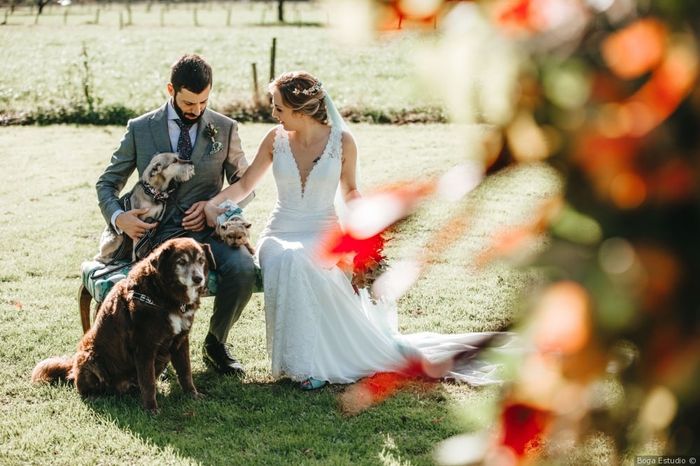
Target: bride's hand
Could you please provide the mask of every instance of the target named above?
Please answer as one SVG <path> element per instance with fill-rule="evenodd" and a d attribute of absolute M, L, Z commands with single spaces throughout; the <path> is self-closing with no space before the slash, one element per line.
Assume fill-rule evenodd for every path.
<path fill-rule="evenodd" d="M 207 225 L 214 228 L 217 224 L 217 217 L 227 209 L 219 207 L 210 200 L 205 204 L 204 211 L 206 218 Z"/>

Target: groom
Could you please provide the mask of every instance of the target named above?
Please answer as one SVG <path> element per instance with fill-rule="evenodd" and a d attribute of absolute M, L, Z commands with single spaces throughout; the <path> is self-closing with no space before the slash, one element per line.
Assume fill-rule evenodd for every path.
<path fill-rule="evenodd" d="M 106 221 L 118 232 L 123 232 L 136 241 L 150 229 L 156 228 L 155 238 L 158 243 L 177 236 L 188 236 L 210 245 L 215 258 L 219 278 L 209 330 L 204 342 L 203 355 L 205 362 L 219 373 L 241 375 L 244 368 L 229 352 L 225 344 L 232 324 L 237 320 L 251 296 L 255 280 L 255 269 L 252 257 L 246 248 L 231 248 L 211 235 L 212 230 L 206 224 L 204 209 L 206 202 L 222 190 L 224 175 L 231 185 L 240 178 L 248 166 L 237 131 L 237 122 L 206 108 L 213 81 L 211 66 L 199 55 L 184 55 L 172 65 L 170 81 L 166 87 L 171 98 L 161 107 L 129 121 L 124 135 L 108 166 L 96 184 L 99 206 Z M 145 223 L 137 217 L 140 211 L 123 211 L 117 201 L 120 192 L 135 168 L 140 176 L 154 155 L 161 152 L 179 152 L 180 158 L 190 160 L 194 165 L 195 175 L 168 196 L 164 215 L 158 224 Z"/>

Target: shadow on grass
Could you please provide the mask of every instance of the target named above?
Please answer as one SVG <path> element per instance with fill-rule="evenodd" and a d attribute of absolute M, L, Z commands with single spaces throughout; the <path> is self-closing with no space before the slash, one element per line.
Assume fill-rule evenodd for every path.
<path fill-rule="evenodd" d="M 91 409 L 117 426 L 160 448 L 172 448 L 183 457 L 207 464 L 351 463 L 378 464 L 381 455 L 394 448 L 391 454 L 422 463 L 429 463 L 435 443 L 458 432 L 459 428 L 449 413 L 443 388 L 438 384 L 419 384 L 356 416 L 345 416 L 340 410 L 338 398 L 347 386 L 334 385 L 310 392 L 300 390 L 297 383 L 287 380 L 265 383 L 251 383 L 207 372 L 195 374 L 195 384 L 205 395 L 205 399 L 193 400 L 181 391 L 174 375 L 165 382 L 160 382 L 158 400 L 161 414 L 153 416 L 141 410 L 138 396 L 92 398 L 86 402 Z"/>

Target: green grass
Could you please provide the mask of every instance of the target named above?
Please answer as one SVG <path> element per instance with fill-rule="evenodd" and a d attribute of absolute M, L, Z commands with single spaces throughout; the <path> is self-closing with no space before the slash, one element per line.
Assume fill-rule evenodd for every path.
<path fill-rule="evenodd" d="M 214 68 L 214 89 L 211 106 L 221 109 L 234 101 L 249 101 L 253 93 L 251 63 L 257 63 L 259 87 L 263 93 L 269 78 L 270 47 L 273 37 L 277 39 L 276 74 L 304 68 L 323 81 L 339 107 L 359 108 L 380 114 L 386 110 L 417 109 L 436 105 L 436 101 L 405 77 L 412 68 L 413 52 L 431 37 L 415 32 L 387 32 L 376 42 L 351 46 L 337 43 L 327 27 L 296 27 L 294 21 L 326 23 L 334 12 L 324 4 L 287 5 L 289 25 L 258 25 L 264 18 L 269 24 L 275 17 L 267 4 L 233 4 L 232 26 L 226 26 L 226 6 L 209 3 L 197 10 L 201 27 L 193 27 L 193 4 L 172 5 L 165 13 L 165 27 L 160 27 L 160 12 L 164 5 L 154 5 L 148 13 L 146 3 L 132 6 L 132 26 L 119 29 L 119 13 L 125 14 L 124 6 L 115 4 L 101 12 L 99 25 L 93 25 L 95 7 L 68 6 L 69 15 L 64 26 L 64 8 L 50 7 L 35 26 L 34 17 L 26 7 L 8 17 L 8 25 L 0 27 L 0 46 L 3 51 L 3 77 L 0 81 L 0 116 L 31 112 L 47 112 L 52 108 L 73 109 L 84 101 L 82 84 L 84 77 L 81 61 L 82 44 L 86 44 L 91 71 L 90 85 L 101 106 L 122 106 L 138 114 L 165 101 L 170 65 L 185 52 L 202 53 Z"/>
<path fill-rule="evenodd" d="M 492 422 L 483 409 L 496 399 L 497 389 L 477 389 L 446 383 L 404 391 L 356 417 L 342 416 L 337 403 L 344 386 L 333 386 L 314 393 L 301 392 L 294 383 L 271 380 L 265 348 L 263 297 L 256 294 L 231 332 L 230 339 L 248 371 L 244 380 L 222 378 L 205 370 L 200 349 L 211 313 L 211 299 L 204 300 L 191 334 L 194 382 L 208 397 L 198 402 L 186 398 L 175 381 L 159 383 L 160 416 L 144 415 L 136 397 L 81 399 L 71 386 L 31 386 L 28 376 L 37 361 L 49 356 L 72 353 L 81 334 L 77 302 L 80 262 L 94 255 L 102 225 L 93 185 L 116 145 L 123 129 L 116 127 L 49 126 L 0 128 L 0 153 L 5 175 L 0 186 L 0 232 L 3 246 L 0 263 L 0 464 L 63 464 L 429 464 L 435 443 L 465 430 L 473 430 Z M 440 257 L 400 303 L 400 327 L 403 332 L 430 330 L 448 332 L 496 329 L 509 322 L 517 311 L 517 294 L 535 277 L 499 263 L 479 271 L 472 266 L 474 257 L 488 242 L 489 234 L 530 217 L 537 200 L 557 189 L 558 182 L 551 171 L 539 165 L 506 172 L 493 178 L 469 196 L 467 202 L 473 211 L 470 228 L 456 244 Z M 392 180 L 422 178 L 439 173 L 470 155 L 459 142 L 464 134 L 474 136 L 479 130 L 447 125 L 388 127 L 356 125 L 354 130 L 362 158 L 362 173 L 366 189 Z M 431 246 L 430 237 L 463 205 L 431 200 L 399 230 L 388 251 L 392 259 L 410 257 Z M 257 238 L 274 203 L 275 189 L 269 173 L 246 212 Z M 247 154 L 252 154 L 267 125 L 242 125 L 241 134 Z"/>

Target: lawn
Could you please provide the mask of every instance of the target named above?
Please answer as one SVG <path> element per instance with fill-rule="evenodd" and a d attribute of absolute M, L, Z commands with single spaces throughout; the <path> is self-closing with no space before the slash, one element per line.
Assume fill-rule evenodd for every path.
<path fill-rule="evenodd" d="M 352 45 L 337 42 L 325 24 L 335 13 L 325 3 L 287 5 L 289 25 L 279 26 L 269 4 L 251 3 L 234 3 L 230 23 L 227 27 L 228 6 L 216 3 L 199 4 L 197 16 L 200 27 L 194 27 L 194 4 L 162 4 L 151 7 L 144 3 L 132 6 L 132 26 L 119 28 L 119 14 L 126 22 L 124 5 L 102 6 L 98 24 L 93 24 L 97 6 L 48 7 L 35 25 L 35 15 L 27 8 L 18 9 L 0 29 L 0 45 L 3 51 L 3 77 L 0 81 L 0 116 L 58 107 L 68 109 L 85 102 L 84 83 L 99 105 L 120 105 L 138 114 L 160 103 L 165 98 L 170 65 L 182 54 L 192 52 L 204 55 L 214 68 L 213 108 L 220 108 L 234 101 L 247 101 L 253 96 L 252 64 L 257 63 L 259 85 L 262 92 L 269 79 L 270 50 L 273 37 L 277 39 L 276 74 L 286 71 L 305 69 L 321 79 L 339 106 L 382 111 L 436 106 L 437 102 L 406 76 L 414 67 L 412 58 L 432 36 L 416 32 L 391 31 L 383 34 L 378 41 Z M 83 45 L 87 53 L 88 73 L 83 64 Z M 299 27 L 297 21 L 319 25 Z"/>
<path fill-rule="evenodd" d="M 160 416 L 145 415 L 134 397 L 81 399 L 71 386 L 31 386 L 28 376 L 37 361 L 50 355 L 71 354 L 81 334 L 77 303 L 80 263 L 94 254 L 103 222 L 97 207 L 94 184 L 121 135 L 122 127 L 51 126 L 0 128 L 0 153 L 6 176 L 0 188 L 2 249 L 0 256 L 0 435 L 0 463 L 57 464 L 430 464 L 435 443 L 456 434 L 492 422 L 485 409 L 496 399 L 496 389 L 452 384 L 419 384 L 352 418 L 341 413 L 337 403 L 344 386 L 332 386 L 314 393 L 301 392 L 294 383 L 271 379 L 264 343 L 264 317 L 262 295 L 255 295 L 230 334 L 236 355 L 244 362 L 248 373 L 243 380 L 218 377 L 204 368 L 200 349 L 211 313 L 211 299 L 207 299 L 198 313 L 191 337 L 194 380 L 207 397 L 199 402 L 187 399 L 174 380 L 159 383 Z M 559 188 L 557 179 L 547 167 L 534 165 L 496 175 L 467 198 L 472 214 L 466 234 L 438 260 L 399 303 L 401 332 L 429 330 L 448 332 L 496 329 L 511 321 L 518 309 L 517 295 L 537 276 L 499 263 L 482 270 L 473 267 L 474 256 L 488 244 L 490 234 L 528 218 L 537 201 Z M 476 137 L 478 129 L 449 125 L 391 126 L 354 125 L 360 148 L 365 189 L 394 180 L 420 178 L 440 173 L 469 155 L 459 141 Z M 431 200 L 399 230 L 389 250 L 391 260 L 410 257 L 431 246 L 431 237 L 463 205 Z M 274 203 L 275 187 L 269 173 L 246 212 L 257 238 Z M 251 155 L 267 126 L 250 124 L 240 127 L 246 153 Z"/>

